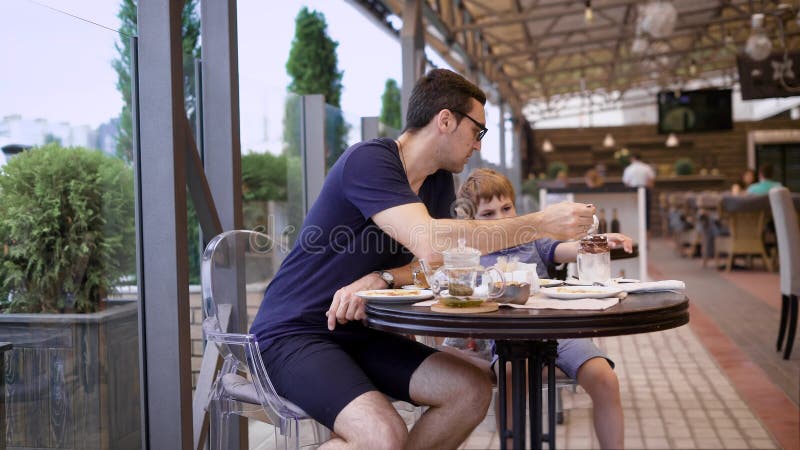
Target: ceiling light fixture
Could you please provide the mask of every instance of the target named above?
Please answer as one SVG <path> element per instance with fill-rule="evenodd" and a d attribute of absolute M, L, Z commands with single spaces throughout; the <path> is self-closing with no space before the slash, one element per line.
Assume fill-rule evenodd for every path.
<path fill-rule="evenodd" d="M 753 15 L 751 21 L 751 33 L 746 42 L 744 52 L 754 61 L 762 61 L 769 57 L 772 50 L 772 43 L 764 28 L 764 14 L 758 13 Z"/>
<path fill-rule="evenodd" d="M 604 139 L 603 140 L 603 147 L 606 148 L 611 148 L 615 146 L 615 141 L 613 137 L 610 133 L 607 133 Z"/>
<path fill-rule="evenodd" d="M 584 19 L 586 24 L 589 25 L 593 22 L 594 18 L 593 10 L 592 9 L 591 4 L 591 0 L 586 0 L 585 3 Z"/>
<path fill-rule="evenodd" d="M 551 143 L 549 139 L 545 139 L 542 144 L 541 148 L 543 152 L 548 153 L 552 152 L 554 151 L 554 147 L 552 143 Z"/>
<path fill-rule="evenodd" d="M 675 147 L 679 146 L 680 143 L 678 138 L 675 133 L 670 133 L 665 143 L 666 147 L 674 148 Z"/>
<path fill-rule="evenodd" d="M 668 37 L 674 30 L 676 23 L 678 14 L 676 8 L 670 1 L 652 1 L 644 5 L 639 7 L 639 18 L 637 26 L 640 30 L 647 33 L 654 38 L 661 39 Z"/>

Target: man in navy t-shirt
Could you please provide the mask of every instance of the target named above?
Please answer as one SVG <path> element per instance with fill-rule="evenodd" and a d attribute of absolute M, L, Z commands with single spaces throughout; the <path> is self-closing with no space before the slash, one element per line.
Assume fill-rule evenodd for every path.
<path fill-rule="evenodd" d="M 569 203 L 556 204 L 539 213 L 491 221 L 447 220 L 454 195 L 452 173 L 460 173 L 485 134 L 485 94 L 473 84 L 449 70 L 437 69 L 424 76 L 415 86 L 409 102 L 406 128 L 398 140 L 380 139 L 355 144 L 342 155 L 327 176 L 319 197 L 309 212 L 293 248 L 266 291 L 251 330 L 257 336 L 266 368 L 277 391 L 336 433 L 326 446 L 364 448 L 456 448 L 484 417 L 492 394 L 488 379 L 479 369 L 457 358 L 398 335 L 369 329 L 359 322 L 364 318 L 364 302 L 354 292 L 411 283 L 410 263 L 414 256 L 434 261 L 460 237 L 466 237 L 467 245 L 488 253 L 546 236 L 569 240 L 584 235 L 591 225 L 594 206 Z M 410 432 L 386 396 L 430 407 Z"/>

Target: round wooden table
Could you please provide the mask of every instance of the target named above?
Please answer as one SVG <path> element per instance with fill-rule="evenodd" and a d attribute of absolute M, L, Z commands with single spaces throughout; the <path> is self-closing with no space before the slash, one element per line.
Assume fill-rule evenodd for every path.
<path fill-rule="evenodd" d="M 416 335 L 483 338 L 496 340 L 498 355 L 500 359 L 498 380 L 500 419 L 500 448 L 506 448 L 506 438 L 513 438 L 514 448 L 525 448 L 526 435 L 525 404 L 527 390 L 530 406 L 531 448 L 541 448 L 543 442 L 547 441 L 549 450 L 555 448 L 555 363 L 557 339 L 570 338 L 585 338 L 653 332 L 677 327 L 689 323 L 688 299 L 683 293 L 669 292 L 632 294 L 613 307 L 601 311 L 585 310 L 522 309 L 504 306 L 495 312 L 476 314 L 458 314 L 435 312 L 429 307 L 416 307 L 409 305 L 392 305 L 369 302 L 366 307 L 367 325 L 373 329 Z M 542 367 L 548 365 L 548 434 L 542 434 Z M 512 365 L 512 428 L 507 430 L 505 371 L 507 360 Z M 528 371 L 527 389 L 525 377 L 526 364 L 532 369 Z"/>

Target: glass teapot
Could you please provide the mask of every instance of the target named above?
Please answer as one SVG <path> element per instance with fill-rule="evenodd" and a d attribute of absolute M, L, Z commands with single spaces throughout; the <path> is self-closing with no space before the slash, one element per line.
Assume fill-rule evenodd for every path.
<path fill-rule="evenodd" d="M 480 251 L 473 248 L 465 247 L 465 239 L 459 239 L 458 247 L 449 249 L 443 252 L 444 264 L 433 273 L 424 260 L 420 260 L 420 265 L 425 274 L 431 289 L 436 296 L 447 295 L 452 297 L 495 298 L 502 296 L 505 290 L 505 281 L 501 272 L 494 268 L 484 269 L 480 264 Z"/>

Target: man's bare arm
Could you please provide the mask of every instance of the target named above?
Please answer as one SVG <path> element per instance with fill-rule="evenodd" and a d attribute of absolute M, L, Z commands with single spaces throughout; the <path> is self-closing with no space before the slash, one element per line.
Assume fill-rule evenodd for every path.
<path fill-rule="evenodd" d="M 372 219 L 380 228 L 415 254 L 420 259 L 435 260 L 442 251 L 457 245 L 458 239 L 463 238 L 467 246 L 475 248 L 485 254 L 545 237 L 550 237 L 561 240 L 573 239 L 583 236 L 592 224 L 592 219 L 595 209 L 592 205 L 573 203 L 560 203 L 549 207 L 542 211 L 507 219 L 475 221 L 471 220 L 432 219 L 422 203 L 411 203 L 390 208 L 374 215 Z"/>

